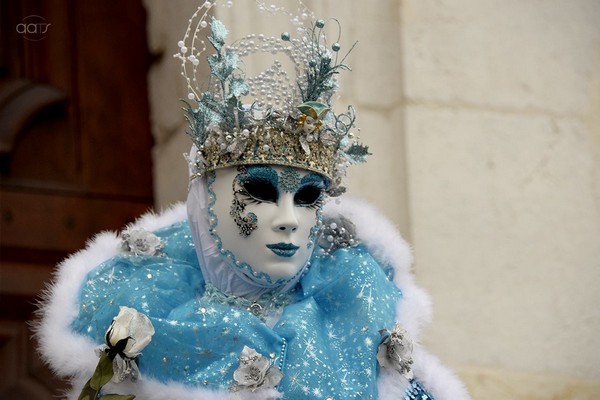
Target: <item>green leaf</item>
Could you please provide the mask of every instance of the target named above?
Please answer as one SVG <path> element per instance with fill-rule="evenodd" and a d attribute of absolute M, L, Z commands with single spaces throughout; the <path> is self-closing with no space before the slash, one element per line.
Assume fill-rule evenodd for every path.
<path fill-rule="evenodd" d="M 109 356 L 104 352 L 102 352 L 98 364 L 94 373 L 92 377 L 89 382 L 92 389 L 99 391 L 101 387 L 108 383 L 113 376 L 113 363 Z"/>
<path fill-rule="evenodd" d="M 219 53 L 224 44 L 226 39 L 228 35 L 228 31 L 222 22 L 212 17 L 211 24 L 210 22 L 211 30 L 212 34 L 208 38 L 209 41 L 213 46 Z"/>
<path fill-rule="evenodd" d="M 361 163 L 366 161 L 366 157 L 371 154 L 368 151 L 368 146 L 363 145 L 359 144 L 353 144 L 346 152 L 347 156 L 349 157 L 351 162 L 356 163 Z"/>
<path fill-rule="evenodd" d="M 235 77 L 230 80 L 229 89 L 230 96 L 232 96 L 238 99 L 241 97 L 249 94 L 249 88 L 246 82 L 241 78 L 235 78 Z"/>
<path fill-rule="evenodd" d="M 107 394 L 109 395 L 104 395 L 100 397 L 100 400 L 132 400 L 136 397 L 133 395 L 127 395 L 111 394 Z"/>
<path fill-rule="evenodd" d="M 83 388 L 78 398 L 78 400 L 95 400 L 99 390 L 95 390 L 91 388 L 90 384 L 90 380 L 88 380 L 88 381 Z"/>

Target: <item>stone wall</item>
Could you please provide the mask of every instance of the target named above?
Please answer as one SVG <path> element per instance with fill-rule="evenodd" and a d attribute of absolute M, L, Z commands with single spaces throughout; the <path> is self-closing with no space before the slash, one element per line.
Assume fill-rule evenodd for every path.
<path fill-rule="evenodd" d="M 434 322 L 426 331 L 425 344 L 445 362 L 459 372 L 476 399 L 592 399 L 600 396 L 600 243 L 600 10 L 597 0 L 453 0 L 381 0 L 375 1 L 310 1 L 317 15 L 338 17 L 343 25 L 343 44 L 360 41 L 348 60 L 354 71 L 342 78 L 343 92 L 337 104 L 352 104 L 358 109 L 362 140 L 369 144 L 374 155 L 366 165 L 351 169 L 350 193 L 371 200 L 396 223 L 415 248 L 417 281 L 431 293 L 434 301 Z M 174 2 L 146 0 L 150 48 L 158 58 L 149 75 L 152 116 L 156 145 L 154 155 L 157 208 L 185 198 L 187 171 L 181 154 L 190 148 L 177 99 L 185 97 L 177 61 L 171 57 L 197 3 L 190 0 Z M 232 11 L 219 15 L 241 30 L 253 23 L 246 12 Z"/>
<path fill-rule="evenodd" d="M 418 280 L 432 293 L 435 306 L 434 322 L 426 334 L 426 343 L 437 354 L 459 368 L 468 367 L 465 377 L 480 399 L 506 398 L 598 398 L 600 394 L 600 308 L 594 305 L 600 302 L 600 136 L 600 4 L 596 1 L 482 1 L 478 0 L 432 1 L 406 1 L 401 4 L 406 147 L 411 238 L 414 245 Z M 582 381 L 595 382 L 588 397 L 589 388 Z"/>

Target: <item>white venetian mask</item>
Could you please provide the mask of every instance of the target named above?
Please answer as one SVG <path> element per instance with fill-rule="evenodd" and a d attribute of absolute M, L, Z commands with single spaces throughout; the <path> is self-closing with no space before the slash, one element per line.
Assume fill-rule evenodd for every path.
<path fill-rule="evenodd" d="M 215 171 L 214 180 L 209 178 L 209 190 L 215 195 L 215 202 L 210 212 L 215 221 L 211 234 L 221 242 L 222 253 L 242 268 L 246 267 L 250 273 L 260 278 L 267 276 L 273 282 L 292 278 L 305 266 L 312 254 L 322 200 L 327 186 L 327 180 L 320 174 L 296 168 L 265 165 L 255 165 L 236 168 L 232 167 Z"/>

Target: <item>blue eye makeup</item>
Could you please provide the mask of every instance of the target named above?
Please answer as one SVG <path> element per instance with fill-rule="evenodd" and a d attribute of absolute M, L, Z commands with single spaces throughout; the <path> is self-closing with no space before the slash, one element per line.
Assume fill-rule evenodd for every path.
<path fill-rule="evenodd" d="M 243 167 L 236 179 L 239 189 L 233 191 L 237 194 L 241 196 L 243 203 L 252 203 L 256 204 L 264 202 L 273 203 L 277 203 L 280 196 L 280 191 L 294 194 L 294 204 L 298 206 L 316 208 L 321 205 L 324 191 L 328 188 L 328 180 L 320 174 L 314 173 L 309 173 L 301 178 L 300 174 L 297 170 L 288 167 L 283 169 L 279 175 L 272 167 L 260 165 L 256 166 Z"/>
<path fill-rule="evenodd" d="M 272 168 L 268 166 L 251 166 L 246 168 L 245 173 L 238 175 L 239 183 L 241 188 L 240 193 L 244 195 L 249 202 L 267 202 L 276 203 L 279 198 L 279 178 L 277 172 Z"/>
<path fill-rule="evenodd" d="M 315 173 L 309 173 L 302 178 L 299 184 L 299 186 L 294 195 L 294 203 L 299 206 L 317 208 L 322 204 L 323 194 L 327 187 L 327 179 L 320 175 Z"/>

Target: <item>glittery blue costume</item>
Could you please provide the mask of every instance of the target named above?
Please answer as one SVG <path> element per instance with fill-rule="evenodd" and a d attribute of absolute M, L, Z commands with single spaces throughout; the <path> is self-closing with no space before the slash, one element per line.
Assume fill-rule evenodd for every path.
<path fill-rule="evenodd" d="M 82 251 L 61 262 L 54 282 L 45 295 L 37 330 L 41 353 L 57 374 L 68 377 L 73 384 L 69 399 L 91 392 L 89 398 L 112 393 L 133 395 L 142 400 L 185 400 L 360 399 L 387 400 L 408 399 L 435 400 L 470 400 L 461 383 L 431 355 L 409 338 L 418 333 L 430 315 L 428 295 L 415 286 L 410 274 L 411 252 L 392 224 L 364 203 L 341 199 L 323 204 L 324 197 L 337 197 L 345 191 L 343 181 L 348 165 L 365 162 L 370 150 L 356 139 L 354 107 L 337 114 L 331 107 L 338 88 L 337 73 L 348 68 L 339 43 L 328 44 L 324 29 L 331 24 L 341 37 L 341 28 L 336 19 L 318 19 L 299 1 L 298 15 L 257 0 L 258 10 L 289 19 L 296 33 L 252 34 L 227 44 L 228 29 L 214 16 L 218 1 L 202 1 L 190 20 L 176 57 L 180 60 L 188 94 L 185 108 L 193 146 L 187 158 L 190 175 L 187 202 L 159 214 L 147 214 L 120 234 L 101 233 Z M 150 342 L 136 336 L 134 328 L 114 344 L 111 340 L 113 318 L 128 309 L 145 314 L 146 334 L 155 330 Z M 285 58 L 253 77 L 245 77 L 243 58 L 261 53 Z M 120 344 L 147 344 L 137 359 L 142 379 L 134 380 L 135 365 Z M 215 51 L 207 57 L 211 80 L 201 83 L 195 74 L 207 47 L 204 37 Z M 95 350 L 106 341 L 110 353 L 128 358 L 120 368 L 118 358 L 96 357 Z M 93 388 L 102 378 L 104 361 L 113 362 L 112 381 Z M 215 179 L 222 171 L 228 179 Z M 280 26 L 269 22 L 260 27 Z"/>
<path fill-rule="evenodd" d="M 381 339 L 380 329 L 392 329 L 395 321 L 395 304 L 403 295 L 391 281 L 393 270 L 379 265 L 363 245 L 339 249 L 330 255 L 315 252 L 308 271 L 291 292 L 278 322 L 271 328 L 255 315 L 243 308 L 225 304 L 205 295 L 206 284 L 201 273 L 187 222 L 183 221 L 154 232 L 166 244 L 160 256 L 140 256 L 124 253 L 103 263 L 88 273 L 80 292 L 80 313 L 72 324 L 74 330 L 102 344 L 107 327 L 122 305 L 134 308 L 150 317 L 157 333 L 139 359 L 139 367 L 142 375 L 164 382 L 175 381 L 189 385 L 228 390 L 233 384 L 233 373 L 238 365 L 238 356 L 245 345 L 269 356 L 285 375 L 277 387 L 285 399 L 378 399 L 377 380 L 379 368 L 376 356 Z M 404 399 L 432 399 L 415 380 L 405 394 Z"/>

